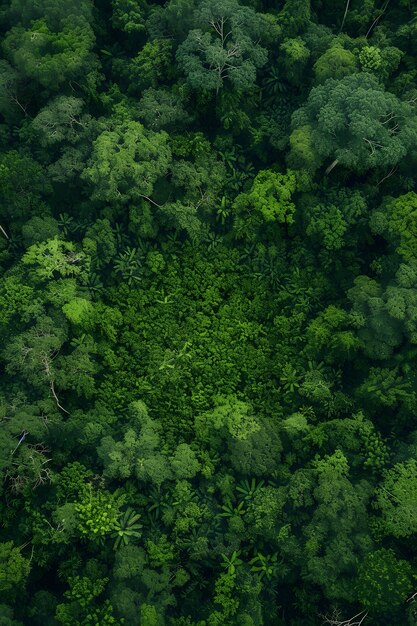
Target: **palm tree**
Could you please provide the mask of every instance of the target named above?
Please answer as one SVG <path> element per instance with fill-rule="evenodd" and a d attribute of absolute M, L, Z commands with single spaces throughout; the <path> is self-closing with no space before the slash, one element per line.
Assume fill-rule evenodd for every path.
<path fill-rule="evenodd" d="M 239 497 L 247 501 L 249 501 L 253 499 L 258 490 L 264 486 L 265 482 L 263 479 L 258 482 L 253 477 L 250 483 L 247 478 L 240 482 L 236 489 L 239 493 Z"/>
<path fill-rule="evenodd" d="M 133 511 L 130 507 L 120 516 L 114 531 L 110 536 L 115 539 L 113 548 L 116 550 L 122 545 L 127 545 L 132 540 L 141 538 L 141 532 L 142 524 L 137 523 L 141 516 Z"/>

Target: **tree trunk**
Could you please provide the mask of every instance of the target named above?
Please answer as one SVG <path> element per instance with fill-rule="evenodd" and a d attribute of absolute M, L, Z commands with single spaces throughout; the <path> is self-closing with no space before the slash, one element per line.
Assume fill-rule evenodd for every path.
<path fill-rule="evenodd" d="M 336 158 L 327 168 L 325 172 L 325 175 L 328 175 L 336 166 L 339 162 L 338 158 L 337 160 Z"/>
<path fill-rule="evenodd" d="M 345 20 L 349 9 L 350 1 L 351 0 L 347 0 L 345 8 L 345 10 L 341 26 L 339 32 L 340 34 L 344 26 Z"/>

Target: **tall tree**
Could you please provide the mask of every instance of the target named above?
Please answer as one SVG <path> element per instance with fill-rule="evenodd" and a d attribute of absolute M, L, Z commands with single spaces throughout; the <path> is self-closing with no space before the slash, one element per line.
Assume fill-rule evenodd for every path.
<path fill-rule="evenodd" d="M 328 173 L 338 164 L 362 174 L 373 168 L 383 168 L 388 169 L 397 164 L 411 151 L 416 148 L 417 126 L 413 104 L 399 99 L 391 93 L 384 91 L 383 87 L 372 74 L 360 73 L 337 80 L 329 79 L 322 85 L 313 88 L 310 93 L 307 102 L 293 114 L 292 123 L 293 133 L 303 132 L 308 136 L 312 159 L 307 159 L 296 142 L 298 135 L 294 135 L 291 151 L 288 158 L 290 162 L 314 170 L 326 163 Z"/>
<path fill-rule="evenodd" d="M 266 50 L 260 46 L 258 42 L 263 22 L 252 9 L 241 5 L 235 0 L 220 1 L 216 0 L 204 0 L 194 14 L 194 27 L 189 33 L 186 39 L 179 47 L 176 55 L 179 66 L 183 71 L 191 87 L 199 91 L 214 90 L 218 93 L 221 88 L 228 84 L 235 90 L 246 91 L 252 87 L 256 79 L 256 69 L 264 65 L 267 59 Z"/>

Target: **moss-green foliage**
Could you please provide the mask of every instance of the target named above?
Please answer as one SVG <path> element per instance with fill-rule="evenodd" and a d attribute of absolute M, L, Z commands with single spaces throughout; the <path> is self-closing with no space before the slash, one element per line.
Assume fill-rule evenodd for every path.
<path fill-rule="evenodd" d="M 81 537 L 94 541 L 100 541 L 103 537 L 116 529 L 119 508 L 113 497 L 109 494 L 103 491 L 94 492 L 91 488 L 85 491 L 80 501 L 75 506 L 75 510 L 78 516 L 78 531 Z"/>
<path fill-rule="evenodd" d="M 317 82 L 324 82 L 330 78 L 340 79 L 355 72 L 357 68 L 357 63 L 354 55 L 351 51 L 347 50 L 341 45 L 336 43 L 330 47 L 319 57 L 314 65 L 314 70 Z"/>
<path fill-rule="evenodd" d="M 411 458 L 408 462 L 394 465 L 394 467 L 386 472 L 384 479 L 377 491 L 375 505 L 381 513 L 381 529 L 387 534 L 397 537 L 406 537 L 413 534 L 417 525 L 417 518 L 414 512 L 414 493 L 413 486 L 417 478 L 417 462 Z"/>
<path fill-rule="evenodd" d="M 95 606 L 98 597 L 102 594 L 108 579 L 98 579 L 93 582 L 87 577 L 70 577 L 68 581 L 71 588 L 64 593 L 68 602 L 57 606 L 55 617 L 62 626 L 70 626 L 75 623 L 84 626 L 94 626 L 98 624 L 105 626 L 121 626 L 125 620 L 116 620 L 113 614 L 113 609 L 108 600 L 99 600 L 99 606 Z"/>
<path fill-rule="evenodd" d="M 358 587 L 358 596 L 364 607 L 374 614 L 389 614 L 405 601 L 413 588 L 412 566 L 405 560 L 397 559 L 393 550 L 381 548 L 380 550 L 368 554 L 359 568 Z"/>
<path fill-rule="evenodd" d="M 295 204 L 291 201 L 292 195 L 296 189 L 296 182 L 294 173 L 290 172 L 284 175 L 267 170 L 258 173 L 254 180 L 253 185 L 249 193 L 239 195 L 235 202 L 235 207 L 238 212 L 243 211 L 250 212 L 254 210 L 260 213 L 262 219 L 268 222 L 287 223 L 292 223 L 294 220 L 293 215 L 295 211 Z"/>
<path fill-rule="evenodd" d="M 4 0 L 0 5 L 0 624 L 7 626 L 314 626 L 323 622 L 351 626 L 403 626 L 416 623 L 417 441 L 417 194 L 415 175 L 417 164 L 417 14 L 413 1 L 335 0 L 110 0 Z"/>
<path fill-rule="evenodd" d="M 14 547 L 13 542 L 8 542 L 0 544 L 0 592 L 5 599 L 9 592 L 22 586 L 30 571 L 30 563 L 21 553 L 18 547 Z"/>

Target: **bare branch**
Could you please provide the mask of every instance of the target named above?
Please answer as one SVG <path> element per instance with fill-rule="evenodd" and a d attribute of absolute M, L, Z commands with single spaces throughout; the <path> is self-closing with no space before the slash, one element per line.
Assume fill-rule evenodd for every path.
<path fill-rule="evenodd" d="M 28 431 L 24 431 L 23 434 L 19 440 L 18 444 L 16 446 L 12 452 L 11 455 L 12 457 L 16 451 L 19 447 L 21 443 L 25 440 L 26 436 L 30 433 Z"/>
<path fill-rule="evenodd" d="M 11 98 L 14 103 L 22 110 L 26 118 L 28 116 L 27 111 L 27 105 L 25 106 L 22 105 L 19 101 L 16 95 L 12 95 Z"/>
<path fill-rule="evenodd" d="M 347 16 L 348 10 L 349 10 L 350 0 L 347 0 L 345 8 L 345 10 L 341 26 L 339 32 L 340 34 L 342 30 L 345 22 L 345 20 Z"/>
<path fill-rule="evenodd" d="M 366 611 L 362 611 L 359 613 L 346 620 L 341 619 L 340 609 L 334 608 L 332 615 L 320 615 L 324 620 L 323 624 L 327 624 L 330 626 L 361 626 L 369 613 Z"/>
<path fill-rule="evenodd" d="M 397 117 L 396 116 L 394 112 L 390 112 L 387 116 L 383 116 L 387 118 L 384 122 L 381 122 L 382 125 L 384 125 L 388 123 L 393 119 Z"/>
<path fill-rule="evenodd" d="M 149 197 L 145 195 L 141 194 L 137 194 L 141 197 L 147 200 L 159 208 L 163 208 L 164 205 L 160 205 L 153 200 Z"/>
<path fill-rule="evenodd" d="M 38 475 L 36 480 L 33 485 L 32 489 L 36 489 L 39 485 L 44 484 L 47 482 L 51 482 L 52 481 L 51 477 L 51 473 L 49 468 L 42 468 Z M 50 462 L 50 459 L 48 459 L 48 460 L 44 462 Z"/>
<path fill-rule="evenodd" d="M 3 227 L 0 224 L 0 229 L 3 234 L 7 240 L 8 238 L 9 240 L 9 237 Z"/>
<path fill-rule="evenodd" d="M 382 10 L 380 14 L 374 21 L 369 28 L 365 36 L 365 39 L 367 39 L 373 29 L 377 24 L 384 14 L 390 2 L 390 0 L 386 0 L 386 3 Z"/>
<path fill-rule="evenodd" d="M 325 175 L 327 175 L 336 167 L 339 162 L 338 158 L 337 160 L 336 158 L 327 168 L 325 171 Z"/>
<path fill-rule="evenodd" d="M 383 182 L 394 174 L 397 170 L 398 169 L 397 166 L 394 166 L 387 175 L 380 180 L 377 184 L 379 186 Z"/>
<path fill-rule="evenodd" d="M 54 388 L 54 384 L 53 380 L 50 380 L 50 387 L 51 391 L 56 403 L 57 407 L 67 414 L 69 415 L 70 413 L 61 405 L 57 396 Z"/>
<path fill-rule="evenodd" d="M 376 152 L 376 148 L 384 148 L 384 146 L 372 140 L 366 139 L 368 138 L 363 138 L 364 141 L 370 146 L 371 150 L 371 155 L 372 155 Z"/>
<path fill-rule="evenodd" d="M 397 134 L 399 132 L 400 128 L 399 124 L 396 124 L 393 128 L 389 129 L 389 133 L 392 134 Z"/>

